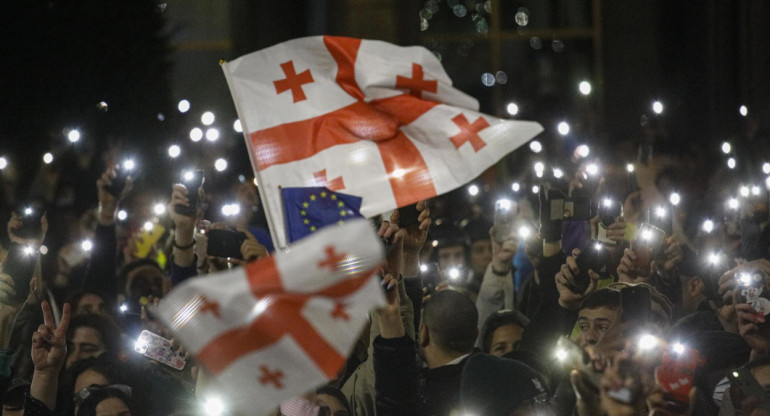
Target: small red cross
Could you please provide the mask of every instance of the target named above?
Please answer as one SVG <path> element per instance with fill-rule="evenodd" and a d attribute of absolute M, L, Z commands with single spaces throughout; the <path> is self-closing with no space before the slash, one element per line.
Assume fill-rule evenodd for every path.
<path fill-rule="evenodd" d="M 205 296 L 201 296 L 202 305 L 199 309 L 199 313 L 211 312 L 213 316 L 214 316 L 218 319 L 221 319 L 220 306 L 217 302 L 210 302 Z"/>
<path fill-rule="evenodd" d="M 324 170 L 312 173 L 318 186 L 324 186 L 333 191 L 344 189 L 345 187 L 343 179 L 341 176 L 333 179 L 329 182 L 326 176 L 326 169 L 322 169 Z"/>
<path fill-rule="evenodd" d="M 301 101 L 308 99 L 307 98 L 302 88 L 303 84 L 313 83 L 314 81 L 309 69 L 307 69 L 299 74 L 296 74 L 293 62 L 292 60 L 280 64 L 280 65 L 286 77 L 285 79 L 273 81 L 276 89 L 276 93 L 279 94 L 291 89 L 294 103 Z"/>
<path fill-rule="evenodd" d="M 345 309 L 345 305 L 342 303 L 337 302 L 336 304 L 335 302 L 334 308 L 331 313 L 331 317 L 334 319 L 345 319 L 343 320 L 348 321 L 350 320 L 350 316 L 346 313 Z"/>
<path fill-rule="evenodd" d="M 477 118 L 471 125 L 462 113 L 452 119 L 452 121 L 460 128 L 461 132 L 451 138 L 451 140 L 457 149 L 467 142 L 470 142 L 475 152 L 477 152 L 487 144 L 477 134 L 479 131 L 489 127 L 489 123 L 482 117 Z"/>
<path fill-rule="evenodd" d="M 422 98 L 422 91 L 425 91 L 433 93 L 437 93 L 437 80 L 425 80 L 424 77 L 423 67 L 416 63 L 412 63 L 412 78 L 407 78 L 400 75 L 397 76 L 396 84 L 396 88 L 401 89 L 409 89 L 409 93 L 415 97 Z"/>
<path fill-rule="evenodd" d="M 278 389 L 282 389 L 284 386 L 281 380 L 284 376 L 283 372 L 279 370 L 271 372 L 267 366 L 261 364 L 260 369 L 262 373 L 258 381 L 263 385 L 271 383 Z"/>
<path fill-rule="evenodd" d="M 345 253 L 337 254 L 333 246 L 327 246 L 325 249 L 326 255 L 326 259 L 318 263 L 318 268 L 328 267 L 332 271 L 336 271 L 338 267 L 338 263 L 345 259 L 347 255 Z"/>

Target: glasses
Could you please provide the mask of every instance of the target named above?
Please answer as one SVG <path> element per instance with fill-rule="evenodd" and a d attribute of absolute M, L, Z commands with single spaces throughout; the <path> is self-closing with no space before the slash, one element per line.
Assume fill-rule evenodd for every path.
<path fill-rule="evenodd" d="M 73 398 L 76 405 L 80 405 L 93 395 L 100 392 L 118 392 L 130 399 L 132 398 L 132 390 L 129 386 L 121 384 L 115 384 L 106 386 L 94 385 L 85 388 L 76 393 Z"/>

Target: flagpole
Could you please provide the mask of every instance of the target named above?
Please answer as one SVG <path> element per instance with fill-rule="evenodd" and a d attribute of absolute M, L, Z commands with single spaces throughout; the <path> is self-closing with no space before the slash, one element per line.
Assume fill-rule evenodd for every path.
<path fill-rule="evenodd" d="M 222 68 L 230 91 L 233 96 L 233 101 L 240 121 L 242 125 L 242 130 L 250 161 L 258 184 L 257 187 L 263 208 L 265 212 L 271 238 L 275 247 L 282 249 L 287 249 L 286 244 L 282 245 L 276 235 L 277 229 L 273 222 L 273 217 L 270 213 L 269 205 L 263 191 L 263 182 L 260 175 L 260 171 L 254 153 L 253 147 L 249 135 L 249 129 L 247 121 L 240 108 L 239 101 L 235 96 L 237 91 L 232 84 L 227 61 L 220 59 L 220 65 Z M 285 234 L 283 241 L 287 240 Z"/>

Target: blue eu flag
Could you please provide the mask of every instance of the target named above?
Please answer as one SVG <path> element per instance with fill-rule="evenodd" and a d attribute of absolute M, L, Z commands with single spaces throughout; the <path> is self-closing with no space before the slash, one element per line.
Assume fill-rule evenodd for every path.
<path fill-rule="evenodd" d="M 330 224 L 340 224 L 349 219 L 362 217 L 359 212 L 363 198 L 331 191 L 325 187 L 297 187 L 293 188 L 281 188 L 289 242 L 294 242 Z"/>

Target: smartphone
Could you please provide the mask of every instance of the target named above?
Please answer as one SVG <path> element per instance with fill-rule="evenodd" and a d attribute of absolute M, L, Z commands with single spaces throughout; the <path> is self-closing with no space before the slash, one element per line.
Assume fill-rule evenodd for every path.
<path fill-rule="evenodd" d="M 689 397 L 696 371 L 701 361 L 697 350 L 687 349 L 679 352 L 673 351 L 665 351 L 662 358 L 662 364 L 655 369 L 655 375 L 656 383 L 660 385 L 664 392 L 664 399 L 666 403 L 666 408 L 677 414 L 684 414 L 689 407 L 690 402 Z"/>
<path fill-rule="evenodd" d="M 120 164 L 116 167 L 116 175 L 111 181 L 110 185 L 106 186 L 105 189 L 107 192 L 116 197 L 120 195 L 125 187 L 128 178 L 134 175 L 134 170 L 133 163 L 124 162 L 126 163 Z"/>
<path fill-rule="evenodd" d="M 18 304 L 23 302 L 28 298 L 30 282 L 33 276 L 34 270 L 36 265 L 37 255 L 33 253 L 31 255 L 27 250 L 27 246 L 19 243 L 11 243 L 8 251 L 6 260 L 3 266 L 3 272 L 11 276 L 13 283 L 13 288 L 16 294 L 15 296 L 10 296 L 9 300 L 11 304 Z"/>
<path fill-rule="evenodd" d="M 33 203 L 28 203 L 20 206 L 16 211 L 19 216 L 21 223 L 20 227 L 14 230 L 14 234 L 23 239 L 32 239 L 39 238 L 42 234 L 41 219 L 45 213 L 43 206 L 41 204 Z"/>
<path fill-rule="evenodd" d="M 506 199 L 501 199 L 495 202 L 494 221 L 494 238 L 496 242 L 501 244 L 505 241 L 511 239 L 514 234 L 514 222 L 516 211 L 513 201 Z"/>
<path fill-rule="evenodd" d="M 761 400 L 756 407 L 756 408 L 770 411 L 770 397 L 768 394 L 757 381 L 751 372 L 749 368 L 740 367 L 728 372 L 727 376 L 730 381 L 731 390 L 733 386 L 746 398 L 750 397 Z"/>
<path fill-rule="evenodd" d="M 399 217 L 399 227 L 403 228 L 411 226 L 419 223 L 419 217 L 420 211 L 417 211 L 416 204 L 412 204 L 398 209 Z"/>
<path fill-rule="evenodd" d="M 672 206 L 668 204 L 657 206 L 649 209 L 647 215 L 647 223 L 663 230 L 667 236 L 673 234 L 673 211 Z"/>
<path fill-rule="evenodd" d="M 574 292 L 582 294 L 586 291 L 590 283 L 589 269 L 598 274 L 606 274 L 605 267 L 610 263 L 611 255 L 608 249 L 604 247 L 602 243 L 596 240 L 590 240 L 581 248 L 580 255 L 575 259 L 579 270 L 578 274 L 574 280 L 574 285 L 569 288 Z"/>
<path fill-rule="evenodd" d="M 565 336 L 561 336 L 557 341 L 556 354 L 558 360 L 562 367 L 567 370 L 579 370 L 583 376 L 583 380 L 598 390 L 603 373 L 595 371 L 592 364 L 591 359 L 587 352 L 574 342 Z"/>
<path fill-rule="evenodd" d="M 746 271 L 739 273 L 736 277 L 740 289 L 739 296 L 741 303 L 748 303 L 755 310 L 755 315 L 765 317 L 765 323 L 757 326 L 763 326 L 768 325 L 767 319 L 770 314 L 770 288 L 768 288 L 768 276 L 760 270 L 754 271 Z"/>
<path fill-rule="evenodd" d="M 246 240 L 246 236 L 244 233 L 237 231 L 212 229 L 208 231 L 207 255 L 218 257 L 228 258 L 243 259 L 241 252 L 241 245 Z"/>
<path fill-rule="evenodd" d="M 650 264 L 655 258 L 660 256 L 665 238 L 665 232 L 659 228 L 647 223 L 642 223 L 638 231 L 637 236 L 633 243 L 632 249 L 636 255 L 636 259 L 633 264 L 633 272 L 640 276 L 647 276 L 651 273 Z"/>
<path fill-rule="evenodd" d="M 583 220 L 589 220 L 591 211 L 591 201 L 589 197 L 580 195 L 569 197 L 565 197 L 561 191 L 555 190 L 549 190 L 548 194 L 550 218 L 552 221 L 569 219 L 578 221 Z"/>
<path fill-rule="evenodd" d="M 623 288 L 619 291 L 622 316 L 621 317 L 621 322 L 649 322 L 652 312 L 651 306 L 652 304 L 650 292 L 648 289 L 642 286 L 629 286 Z M 638 332 L 639 328 L 631 327 L 628 333 L 623 335 L 627 337 L 632 337 L 634 332 Z"/>
<path fill-rule="evenodd" d="M 617 243 L 607 237 L 607 230 L 609 226 L 618 221 L 623 217 L 623 205 L 618 201 L 611 198 L 603 198 L 599 204 L 598 209 L 598 216 L 599 218 L 597 230 L 597 240 L 603 243 L 611 245 L 616 245 Z"/>
<path fill-rule="evenodd" d="M 136 352 L 172 368 L 176 370 L 181 370 L 185 367 L 186 363 L 183 355 L 172 349 L 171 341 L 144 329 L 140 334 L 134 346 Z"/>
<path fill-rule="evenodd" d="M 189 205 L 186 206 L 178 204 L 174 205 L 174 211 L 178 214 L 189 216 L 193 216 L 196 214 L 199 204 L 199 196 L 198 191 L 203 185 L 205 181 L 205 174 L 204 170 L 197 169 L 183 172 L 180 178 L 180 183 L 184 184 L 188 190 L 187 195 Z"/>
<path fill-rule="evenodd" d="M 437 262 L 428 262 L 430 263 L 420 264 L 420 277 L 423 288 L 427 289 L 427 294 L 435 293 L 435 288 L 440 284 L 441 280 L 441 276 Z"/>
<path fill-rule="evenodd" d="M 721 301 L 722 297 L 718 293 L 718 281 L 719 277 L 730 269 L 730 260 L 723 254 L 712 252 L 707 252 L 703 251 L 698 254 L 697 258 L 699 273 L 704 283 L 704 294 L 708 300 Z"/>

